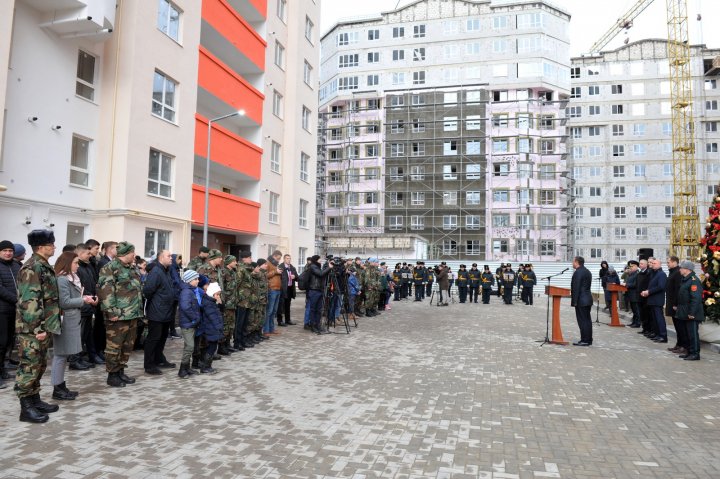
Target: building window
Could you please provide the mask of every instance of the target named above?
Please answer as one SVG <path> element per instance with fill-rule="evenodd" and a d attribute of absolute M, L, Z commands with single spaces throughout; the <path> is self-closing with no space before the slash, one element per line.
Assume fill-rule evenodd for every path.
<path fill-rule="evenodd" d="M 625 156 L 624 145 L 613 145 L 613 157 L 621 157 Z"/>
<path fill-rule="evenodd" d="M 367 78 L 367 86 L 375 86 L 379 85 L 379 76 L 378 74 L 374 74 L 372 75 L 368 75 Z"/>
<path fill-rule="evenodd" d="M 304 63 L 304 67 L 303 78 L 305 83 L 312 88 L 312 74 L 313 68 L 307 60 L 305 60 Z"/>
<path fill-rule="evenodd" d="M 589 115 L 591 116 L 600 115 L 601 111 L 601 109 L 599 105 L 590 105 L 589 108 Z"/>
<path fill-rule="evenodd" d="M 540 205 L 554 205 L 556 202 L 556 190 L 540 190 Z"/>
<path fill-rule="evenodd" d="M 493 201 L 496 202 L 508 202 L 509 200 L 509 191 L 507 190 L 494 190 L 493 193 Z"/>
<path fill-rule="evenodd" d="M 635 215 L 636 219 L 647 219 L 648 210 L 648 206 L 643 206 L 641 207 L 635 207 Z"/>
<path fill-rule="evenodd" d="M 310 132 L 311 124 L 311 111 L 305 106 L 303 106 L 302 111 L 302 128 L 309 132 Z"/>
<path fill-rule="evenodd" d="M 471 230 L 479 230 L 480 228 L 480 223 L 481 219 L 479 215 L 468 215 L 464 218 L 466 218 L 466 226 L 465 224 L 466 229 Z"/>
<path fill-rule="evenodd" d="M 393 181 L 401 181 L 403 178 L 404 171 L 402 167 L 391 167 L 389 168 L 389 172 L 390 180 Z"/>
<path fill-rule="evenodd" d="M 627 218 L 626 209 L 627 208 L 623 206 L 621 207 L 614 207 L 614 218 L 617 219 L 623 219 Z"/>
<path fill-rule="evenodd" d="M 611 110 L 612 114 L 614 115 L 618 115 L 623 114 L 624 109 L 623 106 L 624 105 L 612 105 Z"/>
<path fill-rule="evenodd" d="M 272 141 L 271 146 L 271 156 L 270 161 L 271 171 L 277 173 L 281 173 L 281 145 L 274 141 Z"/>
<path fill-rule="evenodd" d="M 398 216 L 389 216 L 388 219 L 388 228 L 391 230 L 401 230 L 403 227 L 403 216 L 396 215 Z"/>
<path fill-rule="evenodd" d="M 448 141 L 444 141 L 443 144 L 443 155 L 447 156 L 452 155 L 457 155 L 458 153 L 457 142 L 458 144 L 457 140 L 450 140 Z"/>
<path fill-rule="evenodd" d="M 712 101 L 707 101 L 705 102 L 706 108 L 706 110 L 713 110 L 713 111 L 718 109 L 718 101 L 716 100 L 710 100 Z"/>
<path fill-rule="evenodd" d="M 396 86 L 405 84 L 405 73 L 403 72 L 393 72 L 391 77 L 392 85 Z"/>
<path fill-rule="evenodd" d="M 393 50 L 392 53 L 392 57 L 393 61 L 399 61 L 404 60 L 405 56 L 405 51 L 401 49 L 399 50 Z"/>
<path fill-rule="evenodd" d="M 508 253 L 509 250 L 508 245 L 508 240 L 506 239 L 498 239 L 492 241 L 493 253 L 497 254 L 502 253 Z"/>
<path fill-rule="evenodd" d="M 368 40 L 378 40 L 380 37 L 380 33 L 379 29 L 371 29 L 369 30 L 368 31 Z"/>
<path fill-rule="evenodd" d="M 423 192 L 411 192 L 411 205 L 414 206 L 421 206 L 425 204 L 425 193 Z"/>
<path fill-rule="evenodd" d="M 173 157 L 154 149 L 150 149 L 149 158 L 148 185 L 147 191 L 150 195 L 168 198 L 172 198 L 172 169 Z"/>
<path fill-rule="evenodd" d="M 571 79 L 575 79 L 580 78 L 580 67 L 572 67 L 570 70 L 570 77 Z"/>
<path fill-rule="evenodd" d="M 614 94 L 622 94 L 623 92 L 623 86 L 620 84 L 614 84 L 616 85 L 611 85 L 611 93 Z"/>
<path fill-rule="evenodd" d="M 393 143 L 391 144 L 390 145 L 390 156 L 393 157 L 400 157 L 404 156 L 404 146 L 406 146 L 402 143 Z"/>
<path fill-rule="evenodd" d="M 306 16 L 305 23 L 305 37 L 312 45 L 313 43 L 313 36 L 314 24 L 310 19 L 310 18 Z"/>
<path fill-rule="evenodd" d="M 568 118 L 578 118 L 582 116 L 582 107 L 580 106 L 572 106 L 566 108 L 566 114 Z"/>
<path fill-rule="evenodd" d="M 410 155 L 414 157 L 425 156 L 425 143 L 423 142 L 413 142 L 411 146 L 412 150 Z"/>
<path fill-rule="evenodd" d="M 307 217 L 309 201 L 301 199 L 299 201 L 299 227 L 304 229 L 308 229 L 308 221 Z"/>
<path fill-rule="evenodd" d="M 457 178 L 457 167 L 454 165 L 443 165 L 443 179 L 446 180 L 456 180 Z"/>
<path fill-rule="evenodd" d="M 480 179 L 481 177 L 481 165 L 477 164 L 466 164 L 466 179 L 471 180 Z"/>
<path fill-rule="evenodd" d="M 506 227 L 510 226 L 510 215 L 508 214 L 495 214 L 492 218 L 492 223 L 493 227 Z"/>
<path fill-rule="evenodd" d="M 283 116 L 283 95 L 276 90 L 274 90 L 273 95 L 273 114 L 281 119 Z"/>
<path fill-rule="evenodd" d="M 94 100 L 95 86 L 95 70 L 96 58 L 88 53 L 81 50 L 78 53 L 77 75 L 76 82 L 76 95 L 92 101 Z"/>
<path fill-rule="evenodd" d="M 171 233 L 170 231 L 155 229 L 145 229 L 145 235 L 144 258 L 150 258 L 154 257 L 161 251 L 166 250 L 170 250 L 170 241 Z"/>
<path fill-rule="evenodd" d="M 411 224 L 410 229 L 413 230 L 420 230 L 424 229 L 425 225 L 424 224 L 424 217 L 419 215 L 412 215 L 411 218 Z"/>
<path fill-rule="evenodd" d="M 152 110 L 152 114 L 160 117 L 172 122 L 175 122 L 176 107 L 175 102 L 177 83 L 158 71 L 155 71 L 153 85 Z"/>
<path fill-rule="evenodd" d="M 373 181 L 381 179 L 380 178 L 380 169 L 378 168 L 365 168 L 365 179 L 369 181 Z"/>
<path fill-rule="evenodd" d="M 275 65 L 284 70 L 285 66 L 285 48 L 279 41 L 275 41 L 275 48 L 274 61 Z"/>
<path fill-rule="evenodd" d="M 70 169 L 70 184 L 76 186 L 89 187 L 90 183 L 89 179 L 90 175 L 90 163 L 89 156 L 90 140 L 73 135 L 72 140 L 71 162 Z"/>
<path fill-rule="evenodd" d="M 159 0 L 159 6 L 157 22 L 157 28 L 165 34 L 177 42 L 179 41 L 179 28 L 181 12 L 175 4 L 167 0 Z"/>
<path fill-rule="evenodd" d="M 443 193 L 443 205 L 446 206 L 453 206 L 457 205 L 457 191 L 446 191 L 444 192 Z"/>
<path fill-rule="evenodd" d="M 392 32 L 393 39 L 394 38 L 404 38 L 405 34 L 404 29 L 404 27 L 393 27 Z"/>
<path fill-rule="evenodd" d="M 279 194 L 270 191 L 269 198 L 269 208 L 268 206 L 269 213 L 269 217 L 268 219 L 270 223 L 277 224 L 279 221 Z"/>
<path fill-rule="evenodd" d="M 302 151 L 300 161 L 300 180 L 304 182 L 309 182 L 309 166 L 310 156 L 303 152 Z"/>
<path fill-rule="evenodd" d="M 410 170 L 411 176 L 411 180 L 420 180 L 420 181 L 424 180 L 425 167 L 423 166 L 411 166 Z"/>
<path fill-rule="evenodd" d="M 457 227 L 457 215 L 443 215 L 443 229 L 445 230 L 449 230 L 456 229 Z"/>
<path fill-rule="evenodd" d="M 457 255 L 457 242 L 453 240 L 445 239 L 442 243 L 442 254 L 445 255 Z"/>
<path fill-rule="evenodd" d="M 286 6 L 287 8 L 287 0 L 277 0 L 277 15 L 280 20 L 284 23 L 286 23 L 287 13 Z"/>
<path fill-rule="evenodd" d="M 625 198 L 626 194 L 625 186 L 615 186 L 613 190 L 613 194 L 614 198 Z"/>
<path fill-rule="evenodd" d="M 416 71 L 418 72 L 413 72 L 413 83 L 414 85 L 418 85 L 425 84 L 426 78 L 426 72 L 424 71 Z"/>
<path fill-rule="evenodd" d="M 426 58 L 426 51 L 425 47 L 421 47 L 419 48 L 415 48 L 413 51 L 413 61 L 424 61 Z"/>
<path fill-rule="evenodd" d="M 572 87 L 571 90 L 570 98 L 581 98 L 582 94 L 582 90 L 581 87 Z"/>
<path fill-rule="evenodd" d="M 617 166 L 613 166 L 613 177 L 617 178 L 621 178 L 625 177 L 625 169 L 624 165 L 621 165 Z"/>
<path fill-rule="evenodd" d="M 367 62 L 370 64 L 379 62 L 380 53 L 378 52 L 369 52 L 367 55 Z"/>
<path fill-rule="evenodd" d="M 556 242 L 553 240 L 540 240 L 540 256 L 554 256 L 556 253 Z"/>
<path fill-rule="evenodd" d="M 376 227 L 379 225 L 379 221 L 378 216 L 374 215 L 366 215 L 365 218 L 365 227 Z"/>
<path fill-rule="evenodd" d="M 414 107 L 415 106 L 425 105 L 425 96 L 421 94 L 413 94 L 411 97 L 411 103 Z"/>
<path fill-rule="evenodd" d="M 338 68 L 358 67 L 359 63 L 359 54 L 345 54 L 347 55 L 342 55 L 338 57 Z"/>
<path fill-rule="evenodd" d="M 413 28 L 413 37 L 416 38 L 424 38 L 426 35 L 426 25 L 422 24 L 420 25 L 415 25 Z"/>
<path fill-rule="evenodd" d="M 588 94 L 591 96 L 595 96 L 600 94 L 600 87 L 597 85 L 592 85 L 588 86 Z"/>
<path fill-rule="evenodd" d="M 493 29 L 499 30 L 506 29 L 508 26 L 508 17 L 506 16 L 496 16 L 498 17 L 493 17 Z"/>

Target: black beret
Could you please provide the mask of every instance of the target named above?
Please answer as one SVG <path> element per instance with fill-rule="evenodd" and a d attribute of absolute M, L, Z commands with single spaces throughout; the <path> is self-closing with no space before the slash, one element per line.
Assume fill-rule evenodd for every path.
<path fill-rule="evenodd" d="M 38 229 L 31 231 L 28 235 L 28 243 L 32 246 L 39 246 L 51 244 L 55 243 L 55 239 L 53 231 L 49 230 L 44 230 Z"/>

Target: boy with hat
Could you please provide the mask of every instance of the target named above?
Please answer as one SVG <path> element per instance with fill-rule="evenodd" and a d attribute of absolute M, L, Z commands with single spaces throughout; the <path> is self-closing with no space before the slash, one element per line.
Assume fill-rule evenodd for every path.
<path fill-rule="evenodd" d="M 193 351 L 195 347 L 195 331 L 202 318 L 200 307 L 201 297 L 198 297 L 198 286 L 200 278 L 197 272 L 193 270 L 186 270 L 183 274 L 179 302 L 179 322 L 184 343 L 183 352 L 178 376 L 183 379 L 199 372 L 191 368 L 191 363 Z"/>
<path fill-rule="evenodd" d="M 47 355 L 51 340 L 51 333 L 60 333 L 61 327 L 58 286 L 54 270 L 49 264 L 47 260 L 55 254 L 54 233 L 49 230 L 33 230 L 28 235 L 28 242 L 32 248 L 33 254 L 20 270 L 18 276 L 18 296 L 16 322 L 18 348 L 21 353 L 16 374 L 15 390 L 21 404 L 20 421 L 38 423 L 45 423 L 49 418 L 47 414 L 58 411 L 58 405 L 43 402 L 40 398 L 40 381 L 47 367 Z"/>

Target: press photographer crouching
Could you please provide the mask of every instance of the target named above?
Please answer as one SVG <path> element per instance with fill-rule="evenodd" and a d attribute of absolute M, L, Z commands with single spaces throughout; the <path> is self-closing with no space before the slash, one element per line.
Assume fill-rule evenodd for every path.
<path fill-rule="evenodd" d="M 318 334 L 322 334 L 321 321 L 321 317 L 326 278 L 333 267 L 333 263 L 329 262 L 323 267 L 319 264 L 320 256 L 315 255 L 310 258 L 310 263 L 305 267 L 309 269 L 309 277 L 307 289 L 307 295 L 308 299 L 306 305 L 309 312 L 309 323 L 312 331 Z"/>

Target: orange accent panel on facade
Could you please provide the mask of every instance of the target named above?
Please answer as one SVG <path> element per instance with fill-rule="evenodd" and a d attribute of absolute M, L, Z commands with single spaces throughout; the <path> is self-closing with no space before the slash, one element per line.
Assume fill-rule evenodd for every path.
<path fill-rule="evenodd" d="M 210 189 L 208 223 L 209 227 L 244 233 L 259 234 L 259 221 L 260 203 L 241 198 L 218 190 Z M 205 187 L 193 183 L 192 208 L 192 222 L 197 225 L 202 225 L 204 221 Z"/>
<path fill-rule="evenodd" d="M 261 161 L 263 149 L 240 137 L 214 122 L 212 129 L 211 156 L 212 161 L 242 173 L 259 181 L 261 172 Z M 207 154 L 207 133 L 208 119 L 196 113 L 195 145 L 194 149 L 195 155 L 205 158 Z"/>
<path fill-rule="evenodd" d="M 249 0 L 249 3 L 254 6 L 255 9 L 266 18 L 267 18 L 267 0 Z"/>
<path fill-rule="evenodd" d="M 264 71 L 265 65 L 265 55 L 266 43 L 260 35 L 224 0 L 203 0 L 202 5 L 202 18 L 206 21 L 250 60 L 260 69 Z"/>
<path fill-rule="evenodd" d="M 235 109 L 245 111 L 246 116 L 258 124 L 262 124 L 262 116 L 264 96 L 249 83 L 202 46 L 199 49 L 199 66 L 198 85 L 203 88 Z"/>

